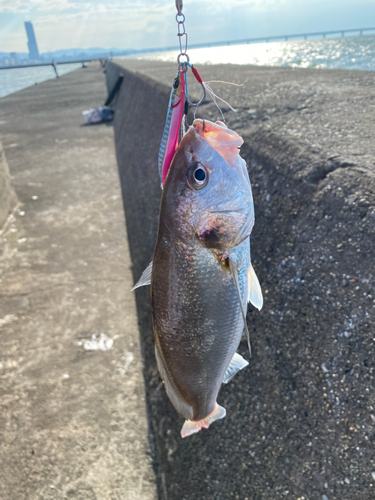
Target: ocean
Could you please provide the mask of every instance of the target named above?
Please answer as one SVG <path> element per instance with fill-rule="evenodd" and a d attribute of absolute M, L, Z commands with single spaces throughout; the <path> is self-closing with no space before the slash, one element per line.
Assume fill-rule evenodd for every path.
<path fill-rule="evenodd" d="M 375 35 L 336 37 L 321 39 L 296 40 L 265 43 L 235 45 L 194 49 L 188 50 L 191 63 L 198 64 L 249 64 L 271 66 L 287 66 L 296 68 L 343 69 L 349 69 L 375 71 Z M 39 67 L 3 70 L 0 71 L 0 97 L 29 86 L 56 77 L 52 67 Z M 121 57 L 125 59 L 154 60 L 176 62 L 177 50 L 176 51 L 160 52 Z M 67 64 L 58 66 L 58 73 L 62 75 L 79 67 L 81 64 Z"/>
<path fill-rule="evenodd" d="M 342 69 L 375 70 L 375 35 L 365 36 L 337 37 L 315 39 L 246 44 L 194 49 L 188 50 L 191 64 L 223 64 L 227 63 L 238 64 L 250 64 L 264 66 L 286 66 L 296 68 Z M 158 60 L 167 62 L 176 62 L 176 52 L 163 52 L 139 55 L 135 59 L 148 60 Z"/>
<path fill-rule="evenodd" d="M 0 70 L 0 97 L 2 97 L 25 88 L 50 79 L 54 79 L 56 77 L 55 72 L 52 66 L 41 66 L 39 67 L 19 68 Z M 59 76 L 63 75 L 80 67 L 81 67 L 81 64 L 66 64 L 58 65 L 57 69 Z"/>

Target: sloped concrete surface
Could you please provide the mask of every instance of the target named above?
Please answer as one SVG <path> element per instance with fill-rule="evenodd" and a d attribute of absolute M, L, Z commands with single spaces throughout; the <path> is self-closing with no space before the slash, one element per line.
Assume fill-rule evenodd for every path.
<path fill-rule="evenodd" d="M 149 440 L 142 362 L 134 296 L 131 292 L 132 276 L 114 147 L 113 128 L 107 125 L 85 126 L 81 111 L 102 104 L 106 98 L 104 74 L 94 65 L 0 99 L 0 134 L 17 194 L 21 203 L 0 239 L 0 498 L 4 500 L 70 499 L 79 500 L 151 500 L 157 497 Z"/>
<path fill-rule="evenodd" d="M 375 497 L 375 392 L 374 268 L 375 228 L 375 157 L 374 72 L 295 70 L 288 68 L 257 68 L 226 65 L 199 67 L 203 79 L 231 81 L 244 86 L 240 87 L 212 84 L 216 92 L 238 109 L 235 114 L 225 112 L 226 122 L 244 137 L 243 156 L 247 161 L 254 194 L 256 219 L 252 237 L 252 260 L 264 292 L 264 308 L 260 313 L 249 307 L 248 326 L 251 333 L 253 356 L 248 367 L 221 389 L 218 402 L 226 408 L 227 416 L 208 430 L 182 440 L 179 433 L 183 420 L 170 405 L 156 369 L 151 336 L 152 329 L 149 292 L 144 288 L 136 291 L 138 313 L 145 356 L 146 376 L 151 426 L 156 445 L 162 498 L 169 500 L 272 500 L 286 498 L 296 500 L 369 500 Z M 157 166 L 157 157 L 171 85 L 177 68 L 172 64 L 132 61 L 119 61 L 108 69 L 108 86 L 121 71 L 125 79 L 116 105 L 115 138 L 135 282 L 151 259 L 156 235 L 160 194 Z M 211 104 L 199 109 L 200 116 L 218 120 L 221 116 Z M 245 339 L 238 351 L 248 359 Z M 199 98 L 200 88 L 191 84 L 191 93 Z"/>

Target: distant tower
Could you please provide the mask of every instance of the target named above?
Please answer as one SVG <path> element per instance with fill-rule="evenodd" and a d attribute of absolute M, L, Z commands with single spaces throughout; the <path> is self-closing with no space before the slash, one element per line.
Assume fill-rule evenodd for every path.
<path fill-rule="evenodd" d="M 35 35 L 32 23 L 30 22 L 25 22 L 25 26 L 28 38 L 29 58 L 29 59 L 36 60 L 40 59 L 40 57 L 38 49 Z"/>

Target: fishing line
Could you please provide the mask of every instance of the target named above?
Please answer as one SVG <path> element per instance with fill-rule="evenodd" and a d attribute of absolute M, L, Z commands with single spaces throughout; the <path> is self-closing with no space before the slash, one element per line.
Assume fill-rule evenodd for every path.
<path fill-rule="evenodd" d="M 220 97 L 216 95 L 210 87 L 205 83 L 204 82 L 205 87 L 210 95 L 213 101 L 219 110 L 220 113 L 223 118 L 224 123 L 225 121 L 225 119 L 221 109 L 216 100 L 217 99 L 223 102 L 234 112 L 236 112 L 236 109 L 235 109 L 226 101 Z"/>
<path fill-rule="evenodd" d="M 207 84 L 212 83 L 220 83 L 236 86 L 241 87 L 245 84 L 237 84 L 233 82 L 220 81 L 216 80 L 210 80 L 212 81 L 208 81 L 204 82 Z"/>

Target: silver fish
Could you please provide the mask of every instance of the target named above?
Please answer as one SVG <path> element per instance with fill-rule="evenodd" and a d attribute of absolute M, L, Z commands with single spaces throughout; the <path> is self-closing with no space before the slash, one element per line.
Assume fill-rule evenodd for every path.
<path fill-rule="evenodd" d="M 250 235 L 254 222 L 253 198 L 245 161 L 239 155 L 239 148 L 243 142 L 238 134 L 228 129 L 223 123 L 195 120 L 180 143 L 165 180 L 161 203 L 158 235 L 153 260 L 135 287 L 151 283 L 153 323 L 157 364 L 169 398 L 174 407 L 186 419 L 180 434 L 185 437 L 209 426 L 212 422 L 225 416 L 226 412 L 216 401 L 222 382 L 227 383 L 237 372 L 249 363 L 236 353 L 246 322 L 245 318 L 248 300 L 260 310 L 263 303 L 261 289 L 250 260 Z"/>

